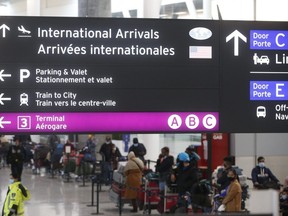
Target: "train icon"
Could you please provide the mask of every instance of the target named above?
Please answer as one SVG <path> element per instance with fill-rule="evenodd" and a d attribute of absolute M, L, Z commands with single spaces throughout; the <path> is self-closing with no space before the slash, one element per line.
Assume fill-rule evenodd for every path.
<path fill-rule="evenodd" d="M 20 106 L 24 105 L 29 106 L 28 103 L 28 94 L 24 93 L 23 92 L 20 96 Z"/>

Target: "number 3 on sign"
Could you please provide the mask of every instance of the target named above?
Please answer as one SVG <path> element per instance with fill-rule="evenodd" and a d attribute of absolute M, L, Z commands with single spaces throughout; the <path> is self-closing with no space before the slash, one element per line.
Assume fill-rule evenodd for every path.
<path fill-rule="evenodd" d="M 31 129 L 31 116 L 18 116 L 17 119 L 17 129 L 23 129 L 21 130 Z"/>

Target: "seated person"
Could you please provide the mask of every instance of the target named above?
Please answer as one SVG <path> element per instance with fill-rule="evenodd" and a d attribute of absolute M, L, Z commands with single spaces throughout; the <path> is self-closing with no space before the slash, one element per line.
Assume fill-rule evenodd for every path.
<path fill-rule="evenodd" d="M 273 182 L 279 184 L 280 184 L 279 180 L 274 176 L 270 169 L 265 166 L 265 158 L 262 156 L 261 156 L 257 158 L 258 164 L 256 167 L 254 167 L 251 173 L 253 183 L 255 187 L 264 186 L 268 183 L 269 185 L 269 182 Z"/>

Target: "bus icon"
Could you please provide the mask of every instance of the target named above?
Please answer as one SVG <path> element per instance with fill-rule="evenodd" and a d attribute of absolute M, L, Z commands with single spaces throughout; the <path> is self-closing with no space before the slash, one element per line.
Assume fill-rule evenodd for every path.
<path fill-rule="evenodd" d="M 266 108 L 263 106 L 258 106 L 256 110 L 257 119 L 258 118 L 262 117 L 265 118 L 266 116 Z"/>

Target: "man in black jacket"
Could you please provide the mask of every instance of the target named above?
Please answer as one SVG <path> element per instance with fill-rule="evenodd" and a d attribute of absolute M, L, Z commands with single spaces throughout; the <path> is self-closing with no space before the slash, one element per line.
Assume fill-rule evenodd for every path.
<path fill-rule="evenodd" d="M 234 160 L 232 156 L 228 156 L 223 159 L 224 162 L 223 163 L 224 169 L 219 171 L 218 176 L 217 183 L 220 187 L 220 193 L 223 190 L 227 189 L 230 183 L 230 181 L 227 176 L 228 172 L 232 169 L 232 166 L 234 162 Z"/>
<path fill-rule="evenodd" d="M 8 151 L 6 159 L 7 163 L 7 164 L 11 164 L 11 172 L 14 173 L 18 173 L 19 177 L 21 178 L 22 173 L 23 169 L 24 160 L 26 156 L 26 152 L 20 141 L 21 140 L 17 137 L 16 136 L 14 140 L 15 144 L 11 145 Z"/>
<path fill-rule="evenodd" d="M 168 147 L 164 147 L 161 149 L 161 153 L 158 160 L 157 159 L 156 168 L 156 172 L 160 173 L 159 174 L 159 186 L 160 192 L 164 193 L 163 192 L 165 188 L 166 182 L 166 181 L 171 174 L 173 165 L 174 163 L 174 157 L 170 155 L 169 154 L 169 149 Z"/>
<path fill-rule="evenodd" d="M 171 176 L 171 182 L 176 182 L 177 186 L 177 191 L 179 196 L 178 205 L 181 205 L 181 198 L 186 195 L 186 191 L 187 192 L 191 193 L 193 185 L 198 182 L 198 169 L 191 166 L 190 161 L 189 155 L 187 153 L 183 152 L 178 155 L 178 161 L 177 168 L 173 170 L 173 174 Z M 187 201 L 188 205 L 192 203 L 191 202 L 190 197 L 187 197 Z"/>
<path fill-rule="evenodd" d="M 147 152 L 145 147 L 144 144 L 140 143 L 139 142 L 137 138 L 133 138 L 133 145 L 131 145 L 128 151 L 129 152 L 133 151 L 136 157 L 140 158 L 143 162 L 145 165 L 145 160 L 144 156 L 145 156 Z"/>
<path fill-rule="evenodd" d="M 100 153 L 102 156 L 103 164 L 102 168 L 103 172 L 103 177 L 106 184 L 107 185 L 111 184 L 112 180 L 112 170 L 112 150 L 114 145 L 110 136 L 107 136 L 105 140 L 105 143 L 103 143 L 100 149 Z"/>

